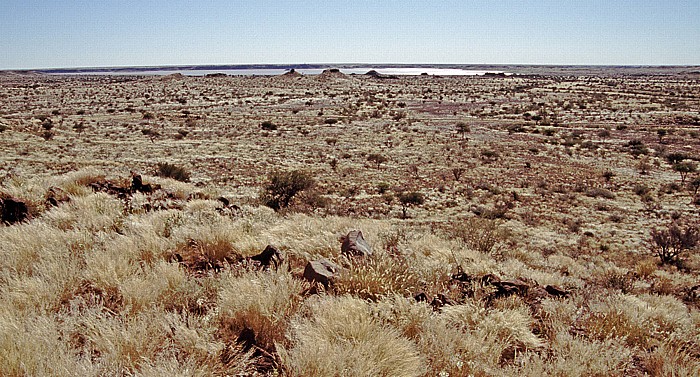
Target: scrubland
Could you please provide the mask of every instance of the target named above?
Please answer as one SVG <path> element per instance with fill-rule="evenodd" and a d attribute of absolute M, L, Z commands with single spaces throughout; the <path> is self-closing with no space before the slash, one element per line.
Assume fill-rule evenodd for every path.
<path fill-rule="evenodd" d="M 613 68 L 598 74 L 467 77 L 415 77 L 383 78 L 326 73 L 318 76 L 238 77 L 51 76 L 27 73 L 0 72 L 0 195 L 5 223 L 0 226 L 0 376 L 164 376 L 697 376 L 700 372 L 700 255 L 697 244 L 700 213 L 698 162 L 700 150 L 700 76 L 681 70 L 631 75 Z M 263 190 L 276 173 L 299 171 L 312 182 L 276 211 L 264 205 Z M 306 264 L 323 257 L 339 267 L 327 286 L 304 278 Z M 358 258 L 341 253 L 341 236 L 360 229 L 374 253 Z M 281 252 L 280 263 L 266 266 L 252 259 L 271 244 Z M 10 200 L 26 204 L 27 214 L 17 221 L 6 214 Z M 662 258 L 664 246 L 680 253 Z M 136 174 L 148 188 L 132 184 Z"/>

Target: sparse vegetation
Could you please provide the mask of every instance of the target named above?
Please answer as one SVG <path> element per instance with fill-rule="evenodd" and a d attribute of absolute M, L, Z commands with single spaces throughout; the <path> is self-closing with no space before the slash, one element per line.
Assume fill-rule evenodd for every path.
<path fill-rule="evenodd" d="M 167 178 L 171 178 L 180 181 L 184 182 L 188 182 L 190 178 L 190 172 L 184 167 L 169 163 L 158 163 L 156 168 L 157 170 L 156 175 Z"/>
<path fill-rule="evenodd" d="M 268 177 L 268 181 L 261 196 L 262 202 L 267 206 L 277 211 L 289 207 L 292 201 L 297 194 L 312 187 L 315 182 L 313 178 L 309 172 L 295 170 L 287 172 L 277 172 L 271 173 Z"/>
<path fill-rule="evenodd" d="M 569 73 L 470 77 L 400 77 L 387 79 L 358 75 L 275 77 L 165 77 L 22 75 L 0 71 L 3 164 L 0 192 L 0 376 L 77 375 L 325 376 L 330 375 L 482 376 L 695 376 L 699 374 L 700 281 L 698 172 L 674 170 L 677 164 L 697 163 L 697 78 L 668 66 L 661 75 L 626 74 L 624 69 L 573 67 Z M 360 228 L 372 255 L 354 256 L 342 250 L 345 235 Z M 324 283 L 304 275 L 309 262 L 324 259 L 337 267 Z M 169 173 L 161 173 L 157 161 L 170 162 Z M 54 133 L 50 142 L 42 139 L 44 130 Z M 469 124 L 464 134 L 454 127 Z"/>
<path fill-rule="evenodd" d="M 660 259 L 662 263 L 674 263 L 678 262 L 681 255 L 687 251 L 694 250 L 700 241 L 700 228 L 694 224 L 686 225 L 680 225 L 674 222 L 664 229 L 652 229 L 650 242 L 652 250 Z"/>

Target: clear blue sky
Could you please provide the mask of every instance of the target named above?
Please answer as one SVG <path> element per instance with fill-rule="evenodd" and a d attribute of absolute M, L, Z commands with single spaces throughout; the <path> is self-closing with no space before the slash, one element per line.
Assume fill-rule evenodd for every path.
<path fill-rule="evenodd" d="M 0 0 L 0 69 L 150 65 L 275 63 L 434 63 L 491 64 L 599 64 L 632 65 L 700 65 L 700 0 L 586 0 L 380 1 L 299 0 L 295 1 L 203 0 L 199 1 L 123 0 L 60 1 Z"/>

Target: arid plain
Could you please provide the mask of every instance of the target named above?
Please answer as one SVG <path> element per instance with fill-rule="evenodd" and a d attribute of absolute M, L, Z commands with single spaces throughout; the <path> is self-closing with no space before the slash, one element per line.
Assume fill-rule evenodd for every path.
<path fill-rule="evenodd" d="M 515 76 L 412 76 L 348 75 L 330 70 L 315 76 L 79 76 L 0 71 L 0 131 L 3 225 L 0 232 L 0 375 L 71 375 L 506 376 L 697 376 L 700 372 L 700 172 L 700 72 L 689 68 L 613 68 L 587 69 L 524 68 Z M 264 204 L 277 188 L 269 183 L 291 171 L 302 184 L 276 212 Z M 361 230 L 371 253 L 352 253 L 340 247 L 351 230 Z M 328 270 L 311 272 L 309 262 L 323 260 Z M 259 256 L 268 244 L 275 248 L 273 260 Z"/>

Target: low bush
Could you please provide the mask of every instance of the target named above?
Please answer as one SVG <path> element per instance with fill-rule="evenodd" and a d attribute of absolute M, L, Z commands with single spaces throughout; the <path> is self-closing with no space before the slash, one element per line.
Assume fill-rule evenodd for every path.
<path fill-rule="evenodd" d="M 156 175 L 166 178 L 171 178 L 180 181 L 184 182 L 188 182 L 190 178 L 190 172 L 186 168 L 174 164 L 166 163 L 158 163 Z"/>
<path fill-rule="evenodd" d="M 292 201 L 297 194 L 314 186 L 315 181 L 309 172 L 296 170 L 287 172 L 277 172 L 271 173 L 268 177 L 268 183 L 261 194 L 260 198 L 263 204 L 277 211 L 281 209 L 289 207 Z"/>
<path fill-rule="evenodd" d="M 695 249 L 700 242 L 700 227 L 693 225 L 689 225 L 681 226 L 674 221 L 664 229 L 659 229 L 655 228 L 651 230 L 649 243 L 652 250 L 660 259 L 663 264 L 674 263 L 679 261 L 681 254 L 687 251 Z"/>

